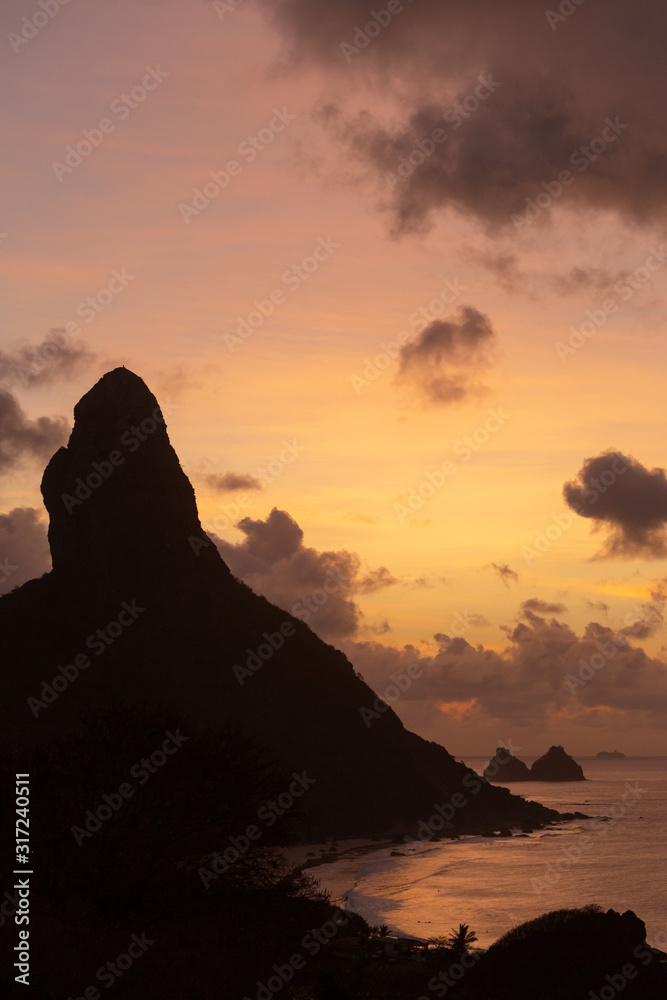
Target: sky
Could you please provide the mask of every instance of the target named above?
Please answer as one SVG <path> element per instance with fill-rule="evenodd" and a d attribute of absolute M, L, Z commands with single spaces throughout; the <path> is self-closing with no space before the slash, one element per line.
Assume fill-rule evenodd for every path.
<path fill-rule="evenodd" d="M 617 747 L 629 754 L 663 754 L 667 711 L 667 485 L 662 383 L 665 375 L 667 146 L 661 65 L 666 12 L 658 2 L 607 0 L 562 3 L 411 0 L 369 6 L 361 0 L 118 0 L 114 3 L 4 0 L 1 19 L 3 119 L 0 328 L 0 593 L 50 569 L 39 483 L 46 461 L 68 437 L 75 402 L 105 371 L 122 364 L 139 374 L 159 398 L 177 454 L 196 491 L 202 521 L 234 573 L 337 645 L 408 726 L 459 756 L 490 753 L 501 742 L 535 755 L 557 742 L 579 756 Z"/>

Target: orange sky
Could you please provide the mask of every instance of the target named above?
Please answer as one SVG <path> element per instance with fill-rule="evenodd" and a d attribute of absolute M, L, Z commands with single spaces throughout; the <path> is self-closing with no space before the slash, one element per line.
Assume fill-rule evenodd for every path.
<path fill-rule="evenodd" d="M 251 491 L 239 514 L 263 520 L 274 506 L 291 513 L 313 549 L 355 551 L 367 569 L 386 566 L 398 583 L 356 598 L 371 628 L 387 618 L 392 631 L 354 636 L 435 653 L 434 634 L 447 632 L 456 613 L 485 616 L 464 638 L 499 652 L 508 643 L 500 625 L 514 625 L 521 602 L 533 597 L 567 606 L 559 617 L 580 633 L 591 619 L 618 628 L 665 574 L 664 559 L 592 560 L 603 538 L 577 516 L 539 558 L 526 559 L 526 548 L 566 510 L 561 489 L 587 458 L 614 447 L 650 468 L 665 465 L 665 421 L 662 410 L 665 267 L 629 297 L 588 285 L 564 295 L 556 279 L 578 268 L 631 275 L 662 242 L 661 226 L 631 225 L 604 208 L 583 212 L 567 197 L 530 227 L 488 233 L 476 218 L 445 208 L 428 234 L 391 238 L 388 215 L 377 207 L 389 191 L 371 183 L 325 131 L 312 111 L 333 86 L 323 67 L 280 68 L 280 37 L 249 0 L 220 19 L 211 3 L 134 2 L 100 5 L 74 0 L 15 53 L 7 43 L 1 81 L 7 102 L 1 253 L 4 259 L 1 347 L 40 343 L 50 329 L 75 321 L 97 359 L 73 378 L 40 387 L 14 386 L 28 416 L 65 414 L 103 371 L 122 363 L 143 377 L 164 405 L 172 442 L 197 491 L 202 521 L 210 526 L 239 495 L 213 491 L 204 476 L 230 471 L 255 475 L 294 440 L 304 451 L 262 490 Z M 360 387 L 366 364 L 404 331 L 419 335 L 409 317 L 441 295 L 447 281 L 464 289 L 441 317 L 467 304 L 489 317 L 498 343 L 494 365 L 478 374 L 483 389 L 453 406 L 433 406 L 408 379 L 398 380 L 398 360 Z M 633 752 L 663 753 L 662 724 L 619 715 L 612 723 L 574 719 L 556 708 L 550 727 L 523 730 L 524 753 L 541 752 L 551 738 L 583 754 L 614 744 Z M 465 722 L 466 699 L 456 697 L 443 730 L 415 703 L 394 706 L 405 721 L 458 754 L 493 750 L 494 740 L 513 736 L 501 718 Z M 0 511 L 38 506 L 42 462 L 27 459 L 2 475 Z M 580 349 L 561 360 L 555 349 L 612 294 L 620 307 Z M 182 204 L 234 158 L 241 169 L 198 215 L 183 219 Z M 114 125 L 80 164 L 67 173 L 52 166 L 105 119 Z M 277 289 L 280 302 L 250 337 L 230 351 L 226 337 Z M 414 514 L 400 515 L 407 500 L 447 460 L 456 468 Z M 126 284 L 90 323 L 81 303 L 108 287 L 114 271 L 127 274 Z M 508 289 L 489 268 L 488 259 L 512 256 L 524 277 Z M 461 441 L 483 429 L 491 413 L 504 413 L 503 423 L 465 459 Z M 20 28 L 26 5 L 10 0 L 1 13 L 5 37 Z M 159 82 L 134 109 L 121 102 L 153 69 Z M 313 273 L 285 281 L 318 247 L 325 247 Z M 253 156 L 238 147 L 261 128 L 267 144 Z M 229 518 L 215 528 L 231 544 L 242 537 Z M 506 585 L 489 564 L 508 564 L 519 579 Z M 660 655 L 665 633 L 657 632 L 642 645 L 651 655 Z M 367 101 L 380 110 L 391 98 L 370 92 Z M 606 602 L 608 614 L 593 613 L 588 602 Z M 363 68 L 347 88 L 365 86 Z"/>

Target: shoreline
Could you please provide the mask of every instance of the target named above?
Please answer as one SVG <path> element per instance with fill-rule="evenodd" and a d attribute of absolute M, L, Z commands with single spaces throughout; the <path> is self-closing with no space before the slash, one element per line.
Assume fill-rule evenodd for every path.
<path fill-rule="evenodd" d="M 371 840 L 367 838 L 350 838 L 326 844 L 302 845 L 288 849 L 292 856 L 289 860 L 301 858 L 302 863 L 294 866 L 300 870 L 309 872 L 329 894 L 333 903 L 345 911 L 361 915 L 371 926 L 385 924 L 389 927 L 389 933 L 403 938 L 425 941 L 437 928 L 419 932 L 414 927 L 408 930 L 384 911 L 379 897 L 376 901 L 382 911 L 381 915 L 375 915 L 365 907 L 359 908 L 357 888 L 373 866 L 392 867 L 435 852 L 447 845 L 451 848 L 498 843 L 506 844 L 519 840 L 523 842 L 557 836 L 570 826 L 573 820 L 546 826 L 530 835 L 522 833 L 521 827 L 512 827 L 512 836 L 490 836 L 475 832 L 448 837 L 442 836 L 428 840 L 397 843 L 391 839 Z M 442 933 L 448 932 L 447 919 L 443 923 Z M 503 933 L 511 928 L 509 924 L 498 932 Z M 480 946 L 485 949 L 492 940 Z M 430 924 L 431 920 L 425 918 L 424 922 Z"/>

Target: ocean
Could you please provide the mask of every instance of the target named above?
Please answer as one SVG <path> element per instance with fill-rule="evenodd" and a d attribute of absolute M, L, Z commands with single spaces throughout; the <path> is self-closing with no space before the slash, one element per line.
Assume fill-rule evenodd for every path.
<path fill-rule="evenodd" d="M 406 843 L 309 869 L 311 874 L 347 909 L 361 914 L 370 924 L 388 924 L 390 932 L 422 938 L 443 935 L 464 922 L 477 934 L 479 947 L 487 947 L 509 929 L 550 910 L 593 903 L 622 912 L 630 908 L 646 923 L 648 943 L 667 951 L 667 859 L 665 849 L 665 826 L 667 819 L 667 757 L 603 760 L 579 757 L 587 781 L 568 783 L 522 782 L 506 786 L 514 793 L 564 812 L 578 811 L 593 817 L 519 837 L 503 838 L 466 837 L 458 841 L 419 842 L 412 851 Z M 480 774 L 489 758 L 466 758 L 465 763 Z M 390 857 L 391 850 L 405 852 L 403 857 Z"/>

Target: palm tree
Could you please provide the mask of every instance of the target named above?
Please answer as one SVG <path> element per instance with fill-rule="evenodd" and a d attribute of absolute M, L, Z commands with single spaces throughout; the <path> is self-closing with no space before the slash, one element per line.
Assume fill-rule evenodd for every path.
<path fill-rule="evenodd" d="M 384 938 L 388 936 L 389 930 L 388 925 L 383 924 L 379 926 L 375 925 L 371 927 L 371 936 L 373 937 Z"/>
<path fill-rule="evenodd" d="M 455 953 L 457 957 L 460 957 L 468 952 L 469 946 L 478 940 L 477 935 L 469 929 L 469 925 L 465 924 L 459 924 L 458 930 L 452 929 L 451 933 L 445 940 L 447 945 L 451 951 Z"/>

